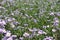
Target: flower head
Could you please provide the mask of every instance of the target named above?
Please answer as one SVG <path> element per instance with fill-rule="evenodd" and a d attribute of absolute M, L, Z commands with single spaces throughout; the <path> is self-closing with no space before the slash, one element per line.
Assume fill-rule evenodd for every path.
<path fill-rule="evenodd" d="M 48 34 L 42 30 L 40 30 L 39 29 L 38 34 Z"/>
<path fill-rule="evenodd" d="M 10 37 L 11 35 L 10 31 L 7 31 L 5 35 L 6 37 Z"/>
<path fill-rule="evenodd" d="M 23 35 L 25 37 L 29 37 L 30 34 L 25 32 Z"/>
<path fill-rule="evenodd" d="M 42 40 L 53 40 L 53 37 L 47 37 Z"/>

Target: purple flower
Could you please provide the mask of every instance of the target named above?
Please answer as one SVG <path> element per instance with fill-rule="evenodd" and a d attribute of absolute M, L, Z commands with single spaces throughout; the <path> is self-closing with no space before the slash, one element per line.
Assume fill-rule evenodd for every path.
<path fill-rule="evenodd" d="M 6 25 L 6 24 L 5 20 L 0 19 L 0 26 L 5 27 L 4 25 Z"/>
<path fill-rule="evenodd" d="M 42 30 L 40 30 L 39 29 L 38 34 L 48 34 Z"/>
<path fill-rule="evenodd" d="M 33 38 L 34 36 L 32 33 L 29 37 L 29 38 Z"/>
<path fill-rule="evenodd" d="M 39 31 L 35 28 L 33 28 L 33 31 Z"/>
<path fill-rule="evenodd" d="M 47 27 L 48 26 L 44 26 L 42 27 L 46 29 Z"/>
<path fill-rule="evenodd" d="M 58 26 L 60 24 L 56 22 L 53 23 L 54 26 Z"/>
<path fill-rule="evenodd" d="M 57 16 L 60 16 L 60 13 L 56 13 Z"/>
<path fill-rule="evenodd" d="M 59 19 L 56 17 L 53 19 L 54 21 L 53 25 L 56 26 L 60 25 L 59 24 Z"/>
<path fill-rule="evenodd" d="M 6 25 L 6 22 L 3 20 L 2 19 L 2 24 Z"/>
<path fill-rule="evenodd" d="M 59 19 L 57 18 L 56 16 L 53 20 L 55 21 Z"/>
<path fill-rule="evenodd" d="M 8 20 L 7 18 L 8 22 L 14 21 L 16 19 L 14 18 L 8 18 Z"/>
<path fill-rule="evenodd" d="M 1 39 L 3 40 L 7 40 L 8 37 L 5 37 L 5 36 Z"/>
<path fill-rule="evenodd" d="M 14 21 L 13 23 L 14 25 L 21 24 L 19 22 Z"/>
<path fill-rule="evenodd" d="M 25 32 L 23 35 L 25 37 L 29 37 L 30 34 Z"/>
<path fill-rule="evenodd" d="M 11 37 L 7 38 L 7 40 L 14 40 L 12 39 L 14 38 Z"/>
<path fill-rule="evenodd" d="M 53 37 L 47 37 L 42 40 L 53 40 Z"/>
<path fill-rule="evenodd" d="M 6 30 L 4 28 L 0 28 L 0 33 L 6 33 Z"/>
<path fill-rule="evenodd" d="M 20 36 L 19 40 L 23 40 L 25 38 L 21 37 Z"/>
<path fill-rule="evenodd" d="M 17 37 L 17 35 L 12 35 L 11 37 L 15 40 Z"/>
<path fill-rule="evenodd" d="M 11 32 L 9 31 L 7 31 L 5 35 L 6 37 L 10 37 L 11 36 Z"/>

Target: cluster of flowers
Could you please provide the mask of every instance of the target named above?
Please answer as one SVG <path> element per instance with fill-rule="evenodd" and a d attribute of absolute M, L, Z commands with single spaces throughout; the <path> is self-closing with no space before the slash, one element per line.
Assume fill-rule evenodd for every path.
<path fill-rule="evenodd" d="M 15 26 L 13 26 L 18 24 L 18 22 L 16 22 L 14 18 L 6 17 L 5 16 L 5 20 L 1 19 L 0 20 L 0 33 L 4 34 L 4 38 L 3 36 L 2 40 L 16 40 L 17 39 L 17 35 L 13 35 L 11 32 L 11 31 L 5 29 L 5 25 L 7 25 L 7 23 L 11 23 L 10 24 L 13 29 Z M 21 36 L 19 39 L 19 40 L 23 40 L 25 38 L 23 37 L 32 38 L 35 36 L 38 36 L 44 34 L 46 35 L 47 33 L 42 30 L 34 28 L 32 29 L 28 28 L 29 31 L 33 33 L 31 34 L 30 34 L 27 32 L 24 33 L 22 38 Z M 47 37 L 42 40 L 53 40 L 53 37 Z M 57 30 L 54 29 L 51 31 L 55 32 Z M 49 27 L 49 26 L 50 25 L 46 26 Z M 37 33 L 36 34 L 36 32 L 37 32 Z"/>
<path fill-rule="evenodd" d="M 18 39 L 17 35 L 12 34 L 11 31 L 6 29 L 6 26 L 9 22 L 10 26 L 8 26 L 14 29 L 16 25 L 21 24 L 17 21 L 15 20 L 17 19 L 10 17 L 8 17 L 0 15 L 0 34 L 4 34 L 2 39 L 0 40 L 24 40 L 24 38 L 32 38 L 36 36 L 38 37 L 39 36 L 45 34 L 43 35 L 47 35 L 47 32 L 44 31 L 40 29 L 35 28 L 31 29 L 32 28 L 27 28 L 29 31 L 30 32 L 32 33 L 24 32 L 21 38 L 20 36 Z M 52 32 L 56 32 L 57 30 L 55 29 L 57 28 L 58 29 L 57 25 L 58 27 L 59 25 L 59 18 L 55 16 L 60 16 L 60 12 L 56 14 L 53 12 L 48 15 L 54 16 L 52 24 L 53 22 L 53 26 L 56 26 L 57 27 L 55 28 L 52 29 Z M 8 0 L 3 0 L 0 4 L 4 5 L 4 3 L 6 3 L 8 1 L 9 3 L 8 2 L 8 6 L 11 6 L 9 4 L 10 2 L 11 5 L 16 5 L 14 3 L 16 2 L 12 0 Z M 42 40 L 55 40 L 54 37 L 48 36 L 47 36 Z M 18 16 L 20 12 L 18 11 L 20 10 L 16 10 L 12 13 L 10 14 L 13 16 L 14 16 L 18 14 Z M 7 11 L 4 7 L 0 6 L 0 9 L 6 10 L 3 12 L 5 13 Z M 22 18 L 25 18 L 25 16 L 28 18 L 33 17 L 28 15 L 29 14 L 24 14 L 26 15 Z M 36 23 L 37 23 L 38 20 L 33 18 L 32 18 L 35 24 Z M 49 25 L 45 26 L 42 27 L 45 29 L 50 27 L 50 25 Z M 24 24 L 24 26 L 28 26 L 28 24 Z M 29 9 L 32 10 L 34 8 Z M 20 15 L 24 16 L 22 14 L 22 13 Z M 26 27 L 21 27 L 24 28 Z M 27 7 L 26 9 L 28 9 Z M 1 10 L 0 11 L 1 13 Z M 35 13 L 35 15 L 36 15 L 36 14 Z M 19 29 L 19 28 L 18 27 L 18 29 Z"/>

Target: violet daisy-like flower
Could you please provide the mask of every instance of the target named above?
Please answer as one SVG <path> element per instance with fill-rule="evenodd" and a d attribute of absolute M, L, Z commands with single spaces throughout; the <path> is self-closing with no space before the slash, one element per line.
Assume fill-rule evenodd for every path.
<path fill-rule="evenodd" d="M 17 38 L 17 35 L 13 35 L 11 36 L 13 39 L 14 40 Z"/>
<path fill-rule="evenodd" d="M 25 37 L 29 37 L 30 34 L 25 32 L 23 35 Z"/>
<path fill-rule="evenodd" d="M 57 22 L 59 22 L 59 20 L 56 16 L 53 20 Z"/>
<path fill-rule="evenodd" d="M 54 26 L 58 26 L 59 24 L 55 22 L 53 24 Z"/>
<path fill-rule="evenodd" d="M 15 21 L 15 18 L 8 18 L 8 20 L 7 18 L 8 22 Z"/>
<path fill-rule="evenodd" d="M 5 27 L 4 25 L 6 25 L 6 22 L 4 20 L 0 19 L 0 26 Z"/>
<path fill-rule="evenodd" d="M 53 37 L 47 37 L 42 40 L 54 40 Z"/>
<path fill-rule="evenodd" d="M 53 25 L 56 26 L 60 25 L 59 24 L 59 19 L 56 17 L 53 19 L 54 21 Z"/>
<path fill-rule="evenodd" d="M 38 34 L 48 34 L 42 30 L 40 30 L 39 29 Z"/>
<path fill-rule="evenodd" d="M 7 40 L 14 40 L 12 39 L 14 38 L 11 37 L 7 38 Z"/>
<path fill-rule="evenodd" d="M 60 16 L 60 13 L 56 13 L 57 16 Z"/>
<path fill-rule="evenodd" d="M 6 30 L 4 28 L 0 28 L 0 33 L 6 33 Z"/>
<path fill-rule="evenodd" d="M 9 31 L 7 31 L 5 35 L 6 37 L 10 37 L 11 36 L 11 32 Z"/>
<path fill-rule="evenodd" d="M 3 40 L 7 40 L 8 37 L 5 37 L 5 36 L 1 39 Z"/>
<path fill-rule="evenodd" d="M 39 29 L 38 34 L 43 34 L 43 32 L 44 31 L 40 30 Z"/>
<path fill-rule="evenodd" d="M 13 24 L 16 25 L 21 24 L 18 22 L 14 21 Z"/>
<path fill-rule="evenodd" d="M 43 28 L 47 29 L 46 28 L 48 27 L 43 25 Z"/>
<path fill-rule="evenodd" d="M 0 33 L 4 30 L 0 28 Z"/>
<path fill-rule="evenodd" d="M 34 28 L 33 29 L 34 32 L 38 31 L 38 29 Z"/>
<path fill-rule="evenodd" d="M 19 40 L 23 40 L 25 38 L 21 37 L 20 36 Z"/>

